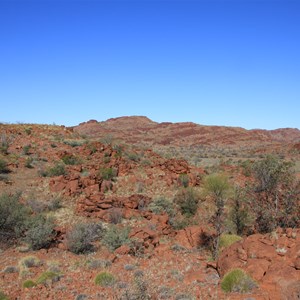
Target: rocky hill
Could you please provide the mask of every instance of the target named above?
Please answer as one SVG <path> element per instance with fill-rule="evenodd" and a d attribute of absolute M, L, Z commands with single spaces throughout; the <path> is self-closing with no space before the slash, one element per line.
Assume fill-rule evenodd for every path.
<path fill-rule="evenodd" d="M 143 116 L 133 116 L 131 117 L 124 117 L 109 119 L 103 122 L 99 122 L 92 120 L 82 123 L 74 127 L 74 131 L 92 138 L 103 138 L 110 134 L 114 138 L 123 140 L 128 143 L 136 144 L 186 146 L 211 145 L 215 146 L 222 145 L 233 145 L 238 146 L 270 144 L 280 144 L 295 143 L 300 141 L 300 129 L 287 128 L 272 130 L 259 130 L 261 129 L 247 130 L 239 127 L 209 126 L 199 125 L 191 122 L 175 123 L 166 122 L 160 123 L 155 122 Z"/>

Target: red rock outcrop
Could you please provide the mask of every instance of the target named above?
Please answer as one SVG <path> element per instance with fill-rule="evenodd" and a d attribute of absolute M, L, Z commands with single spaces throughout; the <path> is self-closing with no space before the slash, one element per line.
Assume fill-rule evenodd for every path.
<path fill-rule="evenodd" d="M 234 244 L 223 251 L 218 260 L 217 264 L 218 272 L 222 276 L 232 268 L 242 268 L 256 280 L 261 288 L 268 291 L 271 300 L 288 299 L 297 299 L 293 295 L 300 296 L 300 271 L 299 267 L 300 251 L 300 229 L 288 229 L 285 231 L 278 229 L 275 233 L 266 235 L 256 234 L 248 237 Z"/>

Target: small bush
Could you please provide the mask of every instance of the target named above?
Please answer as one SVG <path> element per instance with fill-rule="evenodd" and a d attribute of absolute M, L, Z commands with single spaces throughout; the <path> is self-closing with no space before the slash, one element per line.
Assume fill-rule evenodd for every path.
<path fill-rule="evenodd" d="M 67 165 L 76 165 L 80 164 L 81 161 L 80 160 L 78 157 L 71 155 L 66 155 L 62 157 L 62 161 Z"/>
<path fill-rule="evenodd" d="M 189 184 L 189 178 L 187 174 L 183 173 L 184 174 L 180 174 L 178 179 L 180 183 L 183 187 L 187 188 Z"/>
<path fill-rule="evenodd" d="M 46 248 L 49 246 L 53 239 L 55 234 L 54 229 L 55 225 L 53 219 L 49 218 L 44 217 L 46 216 L 40 215 L 38 215 L 31 218 L 28 223 L 28 231 L 27 229 L 25 240 L 30 246 L 33 250 L 37 250 L 39 249 Z"/>
<path fill-rule="evenodd" d="M 95 278 L 95 284 L 103 287 L 112 286 L 115 282 L 116 281 L 114 276 L 111 273 L 107 272 L 100 272 Z"/>
<path fill-rule="evenodd" d="M 109 215 L 109 219 L 110 223 L 114 224 L 118 224 L 122 222 L 123 214 L 123 212 L 121 208 L 114 208 L 110 211 Z"/>
<path fill-rule="evenodd" d="M 83 253 L 90 251 L 92 248 L 92 242 L 99 238 L 103 235 L 103 228 L 101 224 L 89 223 L 81 223 L 77 224 L 68 232 L 66 236 L 67 246 L 70 251 L 76 254 Z"/>
<path fill-rule="evenodd" d="M 9 169 L 8 169 L 6 161 L 5 161 L 2 159 L 0 159 L 0 174 L 4 174 L 9 173 Z"/>
<path fill-rule="evenodd" d="M 129 233 L 130 229 L 129 227 L 119 228 L 115 225 L 111 225 L 108 229 L 104 235 L 102 240 L 103 244 L 107 246 L 111 251 L 113 251 L 121 246 L 125 244 L 130 244 Z"/>
<path fill-rule="evenodd" d="M 31 145 L 26 145 L 24 146 L 22 151 L 24 155 L 29 155 L 30 149 L 31 149 Z"/>
<path fill-rule="evenodd" d="M 8 153 L 9 146 L 13 143 L 14 137 L 10 135 L 9 137 L 7 134 L 3 133 L 2 135 L 1 133 L 0 140 L 0 152 L 5 155 L 9 154 Z"/>
<path fill-rule="evenodd" d="M 4 234 L 8 236 L 13 236 L 17 237 L 21 235 L 24 230 L 26 226 L 26 222 L 29 217 L 29 211 L 24 205 L 19 202 L 20 194 L 11 195 L 7 194 L 4 194 L 0 196 L 0 234 Z"/>
<path fill-rule="evenodd" d="M 45 285 L 49 283 L 51 284 L 51 283 L 59 281 L 60 277 L 61 277 L 60 274 L 53 272 L 49 271 L 45 271 L 47 272 L 43 272 L 38 278 L 37 277 L 36 284 L 45 284 Z"/>
<path fill-rule="evenodd" d="M 223 291 L 228 292 L 238 292 L 245 293 L 250 291 L 257 286 L 254 280 L 241 269 L 236 268 L 230 271 L 224 276 L 221 282 L 221 287 Z"/>
<path fill-rule="evenodd" d="M 34 161 L 32 157 L 28 157 L 25 162 L 25 167 L 31 169 L 33 168 L 33 164 L 32 166 L 33 161 Z"/>
<path fill-rule="evenodd" d="M 186 188 L 181 190 L 175 195 L 174 201 L 179 207 L 182 213 L 188 216 L 193 216 L 196 212 L 198 207 L 198 203 L 199 199 L 194 189 L 190 188 Z"/>
<path fill-rule="evenodd" d="M 4 273 L 15 273 L 19 272 L 19 271 L 18 267 L 12 266 L 8 266 L 6 267 L 1 271 Z"/>
<path fill-rule="evenodd" d="M 41 176 L 46 177 L 52 177 L 56 176 L 65 175 L 67 173 L 65 168 L 64 164 L 60 163 L 56 163 L 53 167 L 51 167 L 46 170 L 41 172 Z"/>
<path fill-rule="evenodd" d="M 99 172 L 99 174 L 101 178 L 101 179 L 106 180 L 113 180 L 117 175 L 117 170 L 114 168 L 101 168 Z"/>
<path fill-rule="evenodd" d="M 76 147 L 81 146 L 86 143 L 84 142 L 86 141 L 80 140 L 66 140 L 65 139 L 64 144 L 68 145 L 72 147 Z"/>
<path fill-rule="evenodd" d="M 52 199 L 48 202 L 47 207 L 49 211 L 55 211 L 61 208 L 62 208 L 62 203 L 60 202 L 62 202 L 60 198 L 54 198 Z"/>
<path fill-rule="evenodd" d="M 25 288 L 31 288 L 36 286 L 37 284 L 32 280 L 27 280 L 25 281 L 24 281 L 22 285 L 24 289 Z"/>
<path fill-rule="evenodd" d="M 23 258 L 19 261 L 20 270 L 21 269 L 35 267 L 37 267 L 41 265 L 41 261 L 35 256 L 27 256 Z"/>
<path fill-rule="evenodd" d="M 1 290 L 0 293 L 0 300 L 9 300 L 9 299 Z"/>
<path fill-rule="evenodd" d="M 175 212 L 174 205 L 170 200 L 163 197 L 159 197 L 155 199 L 149 204 L 148 209 L 152 212 L 156 214 L 167 213 L 169 217 L 171 217 L 175 216 Z"/>

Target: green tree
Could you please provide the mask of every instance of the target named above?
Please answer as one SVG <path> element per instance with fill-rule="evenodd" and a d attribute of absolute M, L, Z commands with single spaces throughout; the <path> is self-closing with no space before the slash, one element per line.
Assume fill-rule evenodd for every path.
<path fill-rule="evenodd" d="M 255 163 L 253 167 L 255 183 L 252 190 L 253 194 L 252 194 L 254 203 L 253 207 L 256 215 L 256 227 L 259 232 L 264 233 L 273 231 L 276 227 L 281 226 L 285 227 L 290 226 L 297 226 L 297 221 L 299 214 L 299 204 L 300 186 L 293 170 L 293 164 L 290 162 L 282 160 L 274 156 L 267 156 L 267 157 Z"/>
<path fill-rule="evenodd" d="M 213 256 L 215 260 L 218 256 L 218 252 L 220 240 L 220 237 L 224 229 L 224 209 L 230 187 L 228 179 L 225 175 L 219 174 L 212 174 L 205 178 L 204 188 L 206 192 L 212 199 L 216 208 L 215 213 L 213 217 L 213 221 L 216 232 L 216 236 L 213 242 Z"/>

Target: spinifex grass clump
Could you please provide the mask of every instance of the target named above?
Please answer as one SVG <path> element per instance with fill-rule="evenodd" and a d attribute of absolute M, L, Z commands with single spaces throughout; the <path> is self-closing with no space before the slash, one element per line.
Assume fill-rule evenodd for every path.
<path fill-rule="evenodd" d="M 241 240 L 242 238 L 240 236 L 233 234 L 223 234 L 220 236 L 220 240 L 219 249 L 221 249 L 221 250 L 230 246 L 236 242 Z"/>
<path fill-rule="evenodd" d="M 238 269 L 233 269 L 226 274 L 225 275 L 222 280 L 221 284 L 221 288 L 226 292 L 236 292 L 245 293 L 250 291 L 257 286 L 257 285 L 253 279 L 241 269 L 236 268 Z"/>
<path fill-rule="evenodd" d="M 24 289 L 25 288 L 31 288 L 36 286 L 37 285 L 34 281 L 29 279 L 29 280 L 24 281 L 22 285 Z"/>
<path fill-rule="evenodd" d="M 115 283 L 116 279 L 115 278 L 111 273 L 107 272 L 100 272 L 95 278 L 95 284 L 104 287 L 111 286 Z"/>

